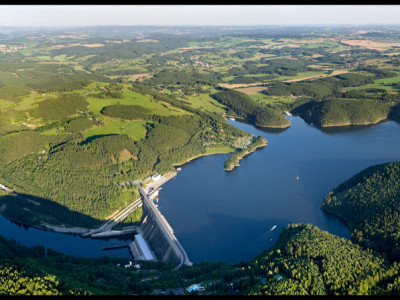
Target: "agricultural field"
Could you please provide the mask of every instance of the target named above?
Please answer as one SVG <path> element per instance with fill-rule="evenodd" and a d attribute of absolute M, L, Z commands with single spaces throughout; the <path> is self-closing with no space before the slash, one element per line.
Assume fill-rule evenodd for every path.
<path fill-rule="evenodd" d="M 164 174 L 176 171 L 176 166 L 201 156 L 225 154 L 227 164 L 251 148 L 252 136 L 227 122 L 228 115 L 253 125 L 282 130 L 291 126 L 292 118 L 286 118 L 285 111 L 297 116 L 319 129 L 330 126 L 369 125 L 388 119 L 400 122 L 400 27 L 385 27 L 381 30 L 355 28 L 303 27 L 290 28 L 274 27 L 175 28 L 171 27 L 105 27 L 101 28 L 57 30 L 56 34 L 47 30 L 5 31 L 0 37 L 0 183 L 9 186 L 13 192 L 26 195 L 40 206 L 18 199 L 14 194 L 0 191 L 0 211 L 5 217 L 21 224 L 46 229 L 45 224 L 69 227 L 96 228 L 138 196 L 137 186 L 127 187 L 124 183 L 150 177 L 154 173 Z M 330 235 L 310 225 L 292 225 L 287 228 L 271 252 L 263 252 L 251 262 L 242 262 L 234 266 L 204 263 L 168 274 L 160 269 L 157 276 L 150 270 L 126 270 L 120 282 L 105 269 L 84 277 L 98 288 L 113 278 L 112 292 L 117 293 L 120 286 L 133 293 L 151 293 L 153 287 L 163 289 L 173 281 L 180 285 L 189 278 L 197 283 L 193 270 L 207 268 L 213 279 L 202 277 L 206 283 L 226 282 L 219 289 L 224 293 L 241 291 L 250 294 L 286 293 L 333 294 L 366 291 L 399 294 L 398 264 L 390 266 L 387 259 L 400 257 L 391 240 L 383 245 L 370 225 L 368 232 L 375 236 L 370 242 L 363 233 L 356 238 L 369 246 L 368 251 Z M 325 201 L 325 209 L 351 211 L 345 204 L 344 194 L 356 196 L 357 190 L 378 187 L 381 178 L 397 185 L 399 165 L 395 164 L 372 169 L 351 179 L 336 200 L 331 192 Z M 48 259 L 70 265 L 71 259 L 49 251 L 49 256 L 40 260 L 44 270 L 51 268 Z M 143 212 L 139 208 L 117 228 L 136 225 Z M 388 256 L 381 256 L 373 251 L 383 246 L 390 251 Z M 374 223 L 379 232 L 381 222 L 389 219 L 377 216 Z M 382 213 L 397 207 L 394 202 L 381 208 Z M 43 254 L 37 249 L 30 250 L 35 257 Z M 69 289 L 69 279 L 61 283 L 65 290 Z M 339 248 L 344 250 L 338 262 L 336 253 Z M 110 270 L 115 267 L 115 261 L 109 260 Z M 31 262 L 35 259 L 23 256 L 23 260 Z M 371 219 L 371 212 L 364 208 L 366 215 Z M 362 179 L 355 189 L 351 184 Z M 283 275 L 280 282 L 274 278 L 279 274 Z M 321 268 L 321 261 L 330 265 Z M 334 281 L 325 281 L 328 275 Z"/>
<path fill-rule="evenodd" d="M 146 125 L 149 123 L 146 121 L 133 121 L 119 120 L 115 120 L 111 118 L 105 118 L 105 124 L 100 127 L 93 127 L 83 132 L 84 137 L 87 138 L 95 136 L 118 134 L 125 134 L 134 140 L 138 141 L 146 137 L 147 129 Z"/>
<path fill-rule="evenodd" d="M 345 100 L 368 103 L 379 102 L 381 109 L 377 114 L 381 118 L 395 116 L 399 106 L 400 66 L 398 46 L 399 41 L 394 34 L 371 36 L 358 30 L 348 31 L 344 34 L 337 30 L 312 31 L 308 27 L 289 34 L 279 29 L 249 32 L 245 29 L 234 34 L 228 29 L 201 30 L 201 36 L 191 32 L 183 33 L 171 28 L 157 29 L 125 29 L 114 31 L 105 28 L 104 31 L 58 33 L 58 34 L 31 32 L 0 37 L 0 43 L 13 50 L 0 56 L 0 147 L 7 155 L 2 157 L 0 179 L 19 191 L 52 201 L 91 218 L 80 221 L 90 226 L 121 208 L 127 197 L 118 187 L 119 182 L 130 181 L 153 172 L 167 172 L 173 170 L 173 165 L 201 155 L 237 152 L 235 141 L 247 134 L 226 123 L 225 115 L 235 116 L 251 123 L 273 128 L 290 126 L 284 115 L 284 111 L 298 110 L 300 116 L 313 115 L 309 110 L 321 107 L 342 111 Z M 77 180 L 84 180 L 94 194 L 84 194 L 74 188 Z M 109 199 L 91 210 L 82 203 L 94 203 L 97 196 Z M 14 151 L 10 148 L 22 145 L 24 141 L 29 144 L 24 151 Z M 78 217 L 66 214 L 57 221 L 73 218 Z M 33 217 L 25 216 L 27 223 L 38 221 Z M 17 212 L 11 209 L 8 214 L 16 217 Z M 64 202 L 66 197 L 72 198 L 68 204 Z M 36 172 L 35 178 L 27 175 Z"/>
<path fill-rule="evenodd" d="M 262 103 L 272 103 L 276 102 L 283 103 L 291 103 L 295 102 L 295 99 L 292 97 L 274 97 L 268 96 L 264 94 L 260 93 L 257 93 L 253 94 L 249 94 L 250 97 L 256 101 Z"/>
<path fill-rule="evenodd" d="M 187 96 L 187 100 L 190 104 L 192 106 L 196 108 L 204 109 L 206 111 L 211 112 L 215 112 L 220 114 L 225 112 L 225 107 L 213 99 L 210 95 L 211 94 L 200 93 L 202 94 Z M 213 91 L 216 92 L 216 90 Z"/>

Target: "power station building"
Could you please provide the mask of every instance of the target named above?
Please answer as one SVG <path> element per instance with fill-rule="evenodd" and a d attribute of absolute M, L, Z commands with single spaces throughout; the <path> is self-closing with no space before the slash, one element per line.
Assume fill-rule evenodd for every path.
<path fill-rule="evenodd" d="M 136 260 L 156 260 L 156 259 L 146 242 L 141 234 L 136 234 L 134 237 L 134 241 L 131 243 L 129 245 L 131 252 L 135 259 Z"/>

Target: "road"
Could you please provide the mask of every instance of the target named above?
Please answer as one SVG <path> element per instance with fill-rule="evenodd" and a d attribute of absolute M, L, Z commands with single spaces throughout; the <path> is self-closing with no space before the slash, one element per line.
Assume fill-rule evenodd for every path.
<path fill-rule="evenodd" d="M 143 199 L 139 198 L 135 200 L 129 205 L 125 208 L 119 212 L 112 218 L 102 225 L 103 228 L 104 226 L 104 230 L 109 230 L 117 224 L 123 219 L 127 216 L 134 210 L 138 207 L 142 205 L 142 200 Z"/>
<path fill-rule="evenodd" d="M 137 198 L 131 203 L 126 207 L 119 212 L 109 220 L 103 224 L 103 225 L 96 229 L 94 229 L 86 233 L 80 235 L 83 237 L 87 237 L 92 235 L 98 233 L 111 230 L 117 224 L 134 210 L 138 207 L 142 205 L 142 200 L 141 198 Z"/>

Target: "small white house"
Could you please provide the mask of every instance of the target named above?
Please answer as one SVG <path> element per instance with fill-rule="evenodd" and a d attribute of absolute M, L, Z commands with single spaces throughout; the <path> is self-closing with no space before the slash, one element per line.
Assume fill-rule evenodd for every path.
<path fill-rule="evenodd" d="M 151 177 L 153 181 L 157 181 L 157 180 L 161 179 L 161 175 L 157 173 L 156 173 L 151 176 Z"/>
<path fill-rule="evenodd" d="M 129 264 L 128 264 L 123 267 L 128 268 L 129 268 L 133 266 L 132 261 L 129 261 Z"/>
<path fill-rule="evenodd" d="M 10 188 L 7 187 L 1 184 L 0 183 L 0 188 L 8 192 L 9 190 L 10 192 Z"/>

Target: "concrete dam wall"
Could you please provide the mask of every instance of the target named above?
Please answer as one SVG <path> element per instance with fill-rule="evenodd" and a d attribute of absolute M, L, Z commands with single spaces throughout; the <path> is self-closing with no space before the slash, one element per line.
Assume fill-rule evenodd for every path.
<path fill-rule="evenodd" d="M 143 214 L 140 226 L 138 228 L 138 233 L 141 233 L 144 238 L 159 261 L 170 262 L 176 265 L 180 263 L 181 259 L 180 255 L 173 248 L 169 240 L 167 239 L 165 234 L 157 223 L 153 214 L 146 205 L 143 205 Z"/>

